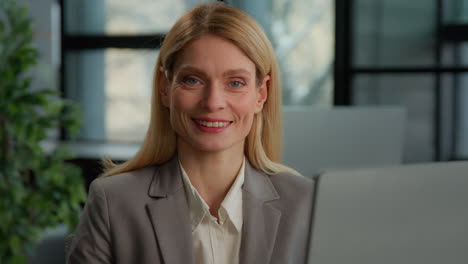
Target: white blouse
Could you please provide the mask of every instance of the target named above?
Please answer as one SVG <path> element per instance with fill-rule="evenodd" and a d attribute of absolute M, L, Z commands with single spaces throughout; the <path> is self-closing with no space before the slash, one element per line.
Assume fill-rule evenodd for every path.
<path fill-rule="evenodd" d="M 239 256 L 241 240 L 243 219 L 242 216 L 242 186 L 244 182 L 245 157 L 235 181 L 218 209 L 219 224 L 216 217 L 212 216 L 209 211 L 209 207 L 191 183 L 189 177 L 180 163 L 186 195 L 188 199 L 192 228 L 193 254 L 194 252 L 195 263 L 200 264 L 210 264 L 239 263 Z"/>

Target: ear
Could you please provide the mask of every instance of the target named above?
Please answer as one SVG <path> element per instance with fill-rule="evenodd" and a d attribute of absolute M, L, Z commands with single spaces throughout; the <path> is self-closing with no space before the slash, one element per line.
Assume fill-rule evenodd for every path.
<path fill-rule="evenodd" d="M 158 77 L 158 90 L 162 104 L 166 107 L 169 108 L 170 103 L 169 90 L 170 84 L 166 76 L 164 69 L 161 66 L 161 68 L 157 70 L 159 71 L 157 75 Z"/>
<path fill-rule="evenodd" d="M 268 95 L 268 91 L 270 78 L 270 75 L 266 75 L 263 79 L 260 85 L 257 89 L 256 109 L 256 111 L 254 112 L 258 113 L 262 111 L 263 107 L 264 104 L 267 99 Z"/>

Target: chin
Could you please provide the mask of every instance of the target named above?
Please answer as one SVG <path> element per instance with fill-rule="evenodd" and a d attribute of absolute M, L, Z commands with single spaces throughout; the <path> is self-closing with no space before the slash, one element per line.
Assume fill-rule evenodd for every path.
<path fill-rule="evenodd" d="M 195 144 L 191 144 L 193 147 L 199 151 L 204 152 L 220 152 L 228 150 L 233 150 L 237 148 L 237 144 L 235 142 L 231 142 L 227 140 L 212 140 L 208 142 L 206 141 L 199 142 L 201 141 L 196 142 L 192 142 Z"/>
<path fill-rule="evenodd" d="M 199 150 L 203 152 L 219 152 L 224 150 L 229 149 L 229 147 L 224 145 L 213 145 L 209 144 L 211 145 L 202 145 L 198 147 Z"/>
<path fill-rule="evenodd" d="M 189 138 L 187 136 L 184 140 L 185 146 L 193 151 L 198 152 L 212 153 L 216 152 L 231 151 L 235 151 L 236 149 L 240 149 L 243 151 L 242 141 L 237 141 L 227 137 L 215 138 L 211 137 L 205 138 L 194 138 L 196 137 Z"/>

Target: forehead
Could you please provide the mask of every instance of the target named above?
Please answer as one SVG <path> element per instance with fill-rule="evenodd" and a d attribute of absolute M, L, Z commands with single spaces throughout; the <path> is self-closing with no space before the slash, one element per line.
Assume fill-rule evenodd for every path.
<path fill-rule="evenodd" d="M 188 43 L 182 50 L 177 57 L 174 69 L 175 73 L 182 69 L 191 69 L 195 68 L 201 71 L 229 71 L 241 69 L 255 74 L 255 65 L 251 59 L 238 47 L 232 42 L 224 38 L 209 34 L 211 35 L 204 35 Z"/>

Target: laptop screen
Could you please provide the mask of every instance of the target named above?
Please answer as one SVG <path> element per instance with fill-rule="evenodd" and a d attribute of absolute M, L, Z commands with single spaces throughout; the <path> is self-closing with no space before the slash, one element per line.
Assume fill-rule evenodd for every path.
<path fill-rule="evenodd" d="M 447 163 L 403 166 L 393 168 L 327 172 L 318 177 L 317 182 L 314 212 L 309 249 L 309 263 L 318 264 L 335 264 L 339 263 L 356 264 L 410 264 L 436 264 L 468 263 L 468 161 Z"/>

